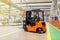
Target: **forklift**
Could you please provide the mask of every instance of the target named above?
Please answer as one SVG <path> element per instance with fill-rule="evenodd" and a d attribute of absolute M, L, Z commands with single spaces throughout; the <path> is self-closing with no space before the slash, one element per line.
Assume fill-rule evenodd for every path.
<path fill-rule="evenodd" d="M 32 32 L 41 33 L 45 33 L 46 31 L 46 23 L 44 21 L 44 11 L 43 11 L 39 9 L 34 9 L 36 10 L 32 10 L 26 11 L 26 16 L 24 21 L 23 19 L 23 28 L 25 31 Z"/>

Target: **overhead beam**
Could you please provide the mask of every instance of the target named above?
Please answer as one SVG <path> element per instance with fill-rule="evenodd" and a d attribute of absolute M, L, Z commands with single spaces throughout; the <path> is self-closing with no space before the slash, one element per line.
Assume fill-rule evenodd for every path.
<path fill-rule="evenodd" d="M 43 3 L 52 3 L 52 1 L 49 1 L 45 2 L 26 2 L 16 3 L 19 4 L 32 4 Z"/>
<path fill-rule="evenodd" d="M 31 7 L 34 8 L 52 8 L 50 7 Z"/>
<path fill-rule="evenodd" d="M 26 6 L 20 6 L 23 7 L 51 7 L 51 5 L 36 5 L 38 6 L 34 5 L 30 5 Z"/>

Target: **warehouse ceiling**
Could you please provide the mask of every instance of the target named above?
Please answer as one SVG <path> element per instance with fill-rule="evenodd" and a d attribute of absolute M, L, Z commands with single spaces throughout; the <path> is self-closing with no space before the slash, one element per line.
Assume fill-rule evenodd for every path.
<path fill-rule="evenodd" d="M 52 2 L 52 0 L 22 0 L 21 3 L 18 3 L 19 5 L 20 6 L 26 9 L 26 10 L 39 9 L 46 10 L 50 10 L 51 6 L 50 2 L 51 4 Z"/>
<path fill-rule="evenodd" d="M 11 7 L 16 8 L 15 10 L 28 10 L 37 9 L 46 10 L 50 10 L 52 5 L 52 0 L 0 0 L 1 3 L 2 2 Z M 60 1 L 60 0 L 58 0 L 59 4 L 58 2 L 58 6 L 60 3 L 59 1 Z M 1 5 L 3 4 L 0 3 L 0 4 Z M 7 6 L 6 5 L 6 7 L 7 7 Z"/>
<path fill-rule="evenodd" d="M 0 1 L 5 3 L 6 4 L 10 6 L 12 6 L 18 9 L 19 10 L 26 10 L 39 9 L 46 10 L 50 10 L 52 5 L 52 0 L 9 0 L 11 1 L 7 0 L 0 0 Z M 59 2 L 60 0 L 57 1 Z M 9 2 L 9 3 L 8 4 L 8 2 Z M 59 4 L 59 3 L 58 2 L 58 4 Z"/>
<path fill-rule="evenodd" d="M 35 9 L 47 10 L 50 11 L 52 4 L 52 0 L 0 0 L 0 17 L 3 16 L 4 19 L 4 16 L 2 15 L 8 16 L 18 16 L 18 14 L 22 13 L 22 11 L 30 10 Z M 58 0 L 58 5 L 60 5 L 60 0 Z M 19 16 L 20 16 L 20 15 L 19 14 Z"/>
<path fill-rule="evenodd" d="M 27 10 L 37 9 L 46 10 L 50 10 L 53 3 L 52 4 L 52 0 L 26 0 L 24 1 L 22 0 L 22 2 L 17 4 L 20 4 L 18 5 L 26 9 Z M 58 1 L 58 7 L 60 4 L 60 0 L 56 0 Z"/>

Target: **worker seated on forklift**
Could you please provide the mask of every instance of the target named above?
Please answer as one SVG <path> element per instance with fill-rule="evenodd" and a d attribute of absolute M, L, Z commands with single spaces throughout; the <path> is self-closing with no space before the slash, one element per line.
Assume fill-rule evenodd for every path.
<path fill-rule="evenodd" d="M 33 16 L 33 17 L 28 15 L 26 18 L 27 24 L 28 26 L 29 24 L 34 25 L 36 21 L 37 22 L 38 22 L 40 18 L 39 18 L 37 13 L 36 12 Z"/>
<path fill-rule="evenodd" d="M 30 20 L 33 19 L 29 16 L 27 17 L 26 18 L 26 24 L 29 25 L 30 24 Z"/>
<path fill-rule="evenodd" d="M 35 13 L 34 17 L 35 21 L 35 22 L 39 22 L 40 20 L 40 16 L 39 18 L 38 13 Z"/>

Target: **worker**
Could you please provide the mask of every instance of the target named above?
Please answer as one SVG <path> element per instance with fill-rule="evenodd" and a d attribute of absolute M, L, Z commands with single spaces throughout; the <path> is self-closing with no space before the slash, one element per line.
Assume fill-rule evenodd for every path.
<path fill-rule="evenodd" d="M 39 21 L 40 19 L 39 14 L 38 16 L 38 12 L 37 11 L 34 15 L 34 17 L 35 21 Z"/>
<path fill-rule="evenodd" d="M 35 21 L 39 21 L 38 13 L 35 13 L 34 17 Z"/>
<path fill-rule="evenodd" d="M 31 17 L 29 15 L 26 19 L 27 23 L 27 25 L 30 24 Z"/>

